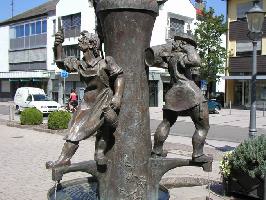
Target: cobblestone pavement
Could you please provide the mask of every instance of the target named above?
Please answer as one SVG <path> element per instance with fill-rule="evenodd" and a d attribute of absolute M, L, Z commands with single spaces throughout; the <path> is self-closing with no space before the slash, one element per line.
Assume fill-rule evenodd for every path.
<path fill-rule="evenodd" d="M 62 136 L 22 129 L 8 127 L 4 125 L 0 125 L 1 134 L 0 147 L 0 156 L 1 160 L 0 175 L 1 179 L 0 186 L 0 200 L 45 200 L 47 192 L 54 184 L 51 179 L 51 171 L 45 169 L 45 162 L 51 159 L 55 160 L 59 154 L 64 141 L 62 140 Z M 78 151 L 71 161 L 78 162 L 86 160 L 90 160 L 94 157 L 91 149 L 94 148 L 94 142 L 91 140 L 87 140 L 82 142 Z M 64 180 L 67 180 L 85 176 L 81 173 L 64 175 Z"/>
<path fill-rule="evenodd" d="M 49 160 L 55 160 L 59 154 L 62 146 L 64 142 L 61 135 L 52 134 L 39 132 L 31 130 L 8 127 L 6 125 L 0 124 L 1 133 L 0 134 L 0 156 L 1 160 L 0 175 L 1 179 L 0 186 L 0 200 L 43 200 L 47 199 L 47 192 L 54 184 L 51 178 L 51 171 L 45 169 L 45 162 Z M 206 147 L 206 152 L 215 154 L 214 159 L 213 172 L 209 174 L 203 172 L 202 169 L 194 167 L 187 167 L 175 169 L 168 172 L 163 178 L 180 177 L 192 178 L 194 177 L 206 179 L 209 177 L 213 180 L 219 181 L 219 176 L 218 161 L 221 157 L 222 154 L 212 146 L 218 147 L 220 144 L 211 143 L 214 141 L 209 141 L 212 145 Z M 191 154 L 191 139 L 171 136 L 167 145 L 168 147 L 170 157 L 180 157 L 188 158 Z M 205 199 L 208 193 L 205 186 L 194 187 L 173 189 L 170 190 L 171 200 L 182 199 L 182 200 L 197 199 Z M 88 139 L 80 143 L 80 147 L 71 162 L 79 162 L 93 159 L 94 147 L 94 139 Z M 64 176 L 63 181 L 69 180 L 86 176 L 88 175 L 84 173 L 72 173 Z M 214 200 L 222 198 L 211 195 Z M 180 142 L 177 145 L 176 141 Z"/>

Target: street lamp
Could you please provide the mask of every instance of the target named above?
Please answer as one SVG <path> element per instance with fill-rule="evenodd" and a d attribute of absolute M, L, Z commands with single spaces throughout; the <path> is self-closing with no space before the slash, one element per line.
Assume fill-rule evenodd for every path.
<path fill-rule="evenodd" d="M 255 137 L 257 133 L 256 124 L 256 84 L 257 64 L 257 42 L 262 36 L 262 27 L 264 20 L 265 13 L 258 5 L 259 1 L 255 0 L 252 8 L 247 12 L 246 11 L 246 15 L 248 26 L 249 31 L 248 36 L 252 41 L 253 45 L 253 65 L 252 69 L 251 90 L 251 103 L 250 116 L 249 137 Z"/>

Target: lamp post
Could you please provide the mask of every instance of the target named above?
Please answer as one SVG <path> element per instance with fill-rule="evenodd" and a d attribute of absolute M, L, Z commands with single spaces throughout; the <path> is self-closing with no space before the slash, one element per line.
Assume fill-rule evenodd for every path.
<path fill-rule="evenodd" d="M 246 11 L 246 15 L 248 26 L 249 31 L 248 36 L 250 40 L 251 38 L 253 45 L 253 65 L 252 69 L 251 90 L 251 103 L 250 116 L 249 137 L 255 137 L 257 133 L 256 124 L 256 84 L 257 64 L 257 44 L 258 40 L 262 37 L 262 27 L 264 20 L 265 12 L 258 6 L 259 0 L 255 0 L 252 8 L 247 12 Z"/>

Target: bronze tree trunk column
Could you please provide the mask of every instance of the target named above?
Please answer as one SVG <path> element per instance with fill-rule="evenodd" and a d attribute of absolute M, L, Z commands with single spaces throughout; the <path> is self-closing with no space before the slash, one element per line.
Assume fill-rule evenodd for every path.
<path fill-rule="evenodd" d="M 151 136 L 150 132 L 148 76 L 148 70 L 145 66 L 144 61 L 144 50 L 149 47 L 150 40 L 155 19 L 157 15 L 158 6 L 156 0 L 135 0 L 130 1 L 106 0 L 100 0 L 96 9 L 96 13 L 100 20 L 103 32 L 104 39 L 105 51 L 107 56 L 112 56 L 123 69 L 125 78 L 125 87 L 122 105 L 119 116 L 119 124 L 115 134 L 115 144 L 107 155 L 109 162 L 107 166 L 107 170 L 103 176 L 99 177 L 100 191 L 100 200 L 137 199 L 155 199 L 154 193 L 159 192 L 153 187 L 149 164 L 151 152 Z"/>

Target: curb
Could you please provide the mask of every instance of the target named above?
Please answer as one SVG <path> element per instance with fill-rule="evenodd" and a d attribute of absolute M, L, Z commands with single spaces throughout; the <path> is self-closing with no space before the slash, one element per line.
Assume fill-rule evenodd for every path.
<path fill-rule="evenodd" d="M 162 181 L 161 179 L 160 184 L 164 185 L 167 189 L 171 189 L 175 188 L 186 187 L 200 186 L 207 185 L 219 184 L 222 182 L 215 180 L 209 179 L 209 180 L 204 178 L 190 177 L 184 177 L 170 176 L 172 177 L 162 178 Z"/>
<path fill-rule="evenodd" d="M 21 125 L 20 123 L 12 121 L 6 121 L 6 123 L 2 123 L 8 125 L 6 126 L 12 127 L 24 129 L 34 130 L 40 132 L 44 132 L 52 134 L 56 134 L 63 135 L 65 134 L 66 129 L 62 130 L 54 130 L 43 127 L 36 127 L 36 125 Z M 43 124 L 42 124 L 40 125 L 45 125 Z M 2 125 L 1 121 L 0 122 Z"/>

